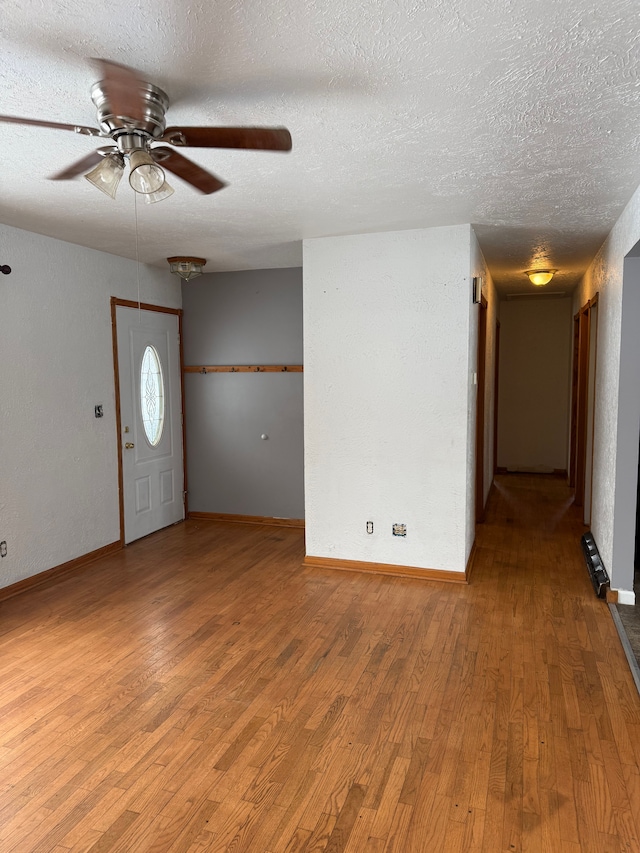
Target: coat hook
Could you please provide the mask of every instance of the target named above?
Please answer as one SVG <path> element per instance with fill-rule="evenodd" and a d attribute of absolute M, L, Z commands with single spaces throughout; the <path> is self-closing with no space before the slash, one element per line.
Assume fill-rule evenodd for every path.
<path fill-rule="evenodd" d="M 203 366 L 200 371 L 202 374 L 206 374 L 207 372 L 207 371 L 206 367 Z"/>

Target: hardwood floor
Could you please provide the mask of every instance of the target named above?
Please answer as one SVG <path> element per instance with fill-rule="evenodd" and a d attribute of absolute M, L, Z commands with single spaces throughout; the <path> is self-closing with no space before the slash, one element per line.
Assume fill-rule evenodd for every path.
<path fill-rule="evenodd" d="M 640 851 L 640 703 L 607 607 L 593 595 L 578 543 L 583 528 L 562 481 L 547 477 L 501 476 L 479 533 L 470 586 L 302 567 L 303 531 L 192 521 L 154 535 L 52 586 L 33 590 L 0 604 L 0 849 L 5 853 L 243 853 L 404 853 L 462 851 L 558 853 Z"/>

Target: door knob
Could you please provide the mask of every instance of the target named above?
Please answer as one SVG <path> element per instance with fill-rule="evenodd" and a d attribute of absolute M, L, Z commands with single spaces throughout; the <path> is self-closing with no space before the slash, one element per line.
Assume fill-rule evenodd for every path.
<path fill-rule="evenodd" d="M 126 442 L 125 445 L 125 449 L 130 449 L 134 448 L 134 443 L 130 442 Z"/>

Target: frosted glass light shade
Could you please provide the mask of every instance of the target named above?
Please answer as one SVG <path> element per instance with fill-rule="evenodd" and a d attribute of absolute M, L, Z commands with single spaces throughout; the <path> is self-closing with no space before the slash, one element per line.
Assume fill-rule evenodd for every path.
<path fill-rule="evenodd" d="M 170 272 L 177 275 L 187 282 L 203 273 L 203 267 L 206 263 L 206 259 L 186 256 L 177 256 L 167 259 L 170 265 Z"/>
<path fill-rule="evenodd" d="M 157 192 L 143 194 L 144 202 L 147 204 L 152 204 L 163 200 L 171 196 L 174 192 L 173 188 L 165 181 L 161 187 Z"/>
<path fill-rule="evenodd" d="M 530 279 L 531 283 L 537 286 L 543 286 L 550 282 L 557 270 L 553 269 L 541 269 L 537 270 L 528 270 L 524 272 Z"/>
<path fill-rule="evenodd" d="M 165 182 L 165 174 L 161 167 L 157 165 L 151 156 L 145 151 L 141 149 L 136 149 L 129 156 L 130 169 L 129 182 L 134 191 L 145 194 L 158 192 L 162 187 Z"/>
<path fill-rule="evenodd" d="M 117 189 L 124 172 L 124 165 L 122 156 L 118 154 L 109 154 L 103 158 L 101 162 L 88 173 L 84 177 L 98 189 L 112 198 L 115 199 Z"/>

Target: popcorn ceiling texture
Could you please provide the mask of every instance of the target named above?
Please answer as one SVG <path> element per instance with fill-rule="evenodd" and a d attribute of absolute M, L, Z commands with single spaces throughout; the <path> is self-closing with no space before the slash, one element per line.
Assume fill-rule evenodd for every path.
<path fill-rule="evenodd" d="M 581 0 L 438 0 L 428 3 L 411 0 L 270 0 L 177 4 L 172 0 L 100 3 L 96 0 L 3 0 L 0 112 L 66 122 L 96 123 L 89 90 L 97 75 L 85 57 L 103 56 L 132 65 L 169 91 L 173 102 L 168 117 L 172 124 L 272 124 L 289 126 L 295 143 L 292 154 L 194 149 L 193 158 L 231 183 L 223 192 L 204 198 L 175 178 L 176 193 L 170 200 L 140 210 L 142 260 L 160 266 L 176 252 L 208 257 L 207 271 L 300 265 L 302 238 L 472 223 L 499 288 L 527 288 L 522 270 L 545 260 L 560 269 L 556 282 L 560 288 L 575 285 L 640 181 L 637 128 L 638 16 L 636 0 L 586 3 Z M 59 131 L 0 125 L 0 220 L 13 225 L 132 258 L 135 254 L 132 192 L 123 184 L 114 203 L 80 179 L 65 184 L 45 181 L 46 176 L 97 147 L 94 140 Z"/>

